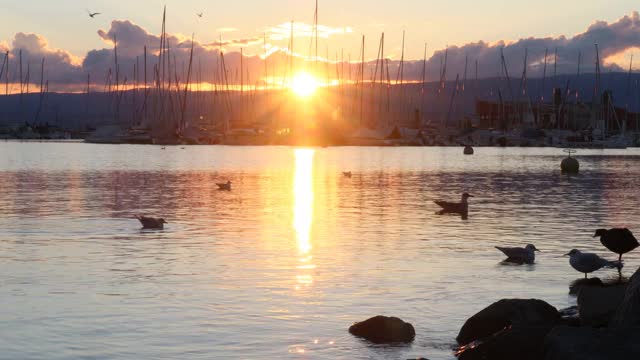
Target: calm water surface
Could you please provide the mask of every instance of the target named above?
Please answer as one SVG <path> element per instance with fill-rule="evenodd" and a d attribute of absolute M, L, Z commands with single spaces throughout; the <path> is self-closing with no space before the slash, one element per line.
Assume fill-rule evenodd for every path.
<path fill-rule="evenodd" d="M 452 359 L 453 340 L 465 319 L 492 302 L 505 297 L 541 298 L 560 308 L 575 304 L 575 299 L 567 293 L 570 282 L 580 277 L 560 255 L 575 247 L 613 257 L 591 236 L 597 227 L 627 226 L 640 232 L 639 196 L 640 150 L 580 151 L 581 174 L 573 177 L 561 176 L 558 165 L 564 154 L 558 149 L 511 149 L 477 148 L 475 156 L 463 156 L 461 148 L 374 148 L 194 147 L 116 146 L 83 144 L 0 142 L 0 359 L 402 359 L 423 356 L 433 359 Z M 376 314 L 395 315 L 414 324 L 417 334 L 414 344 L 404 346 L 373 346 L 348 334 L 348 325 Z M 542 250 L 534 266 L 503 265 L 496 245 L 521 245 L 533 243 Z M 435 198 L 457 198 L 463 190 L 474 194 L 469 219 L 436 215 Z M 164 231 L 141 231 L 134 214 L 162 215 L 169 223 Z M 640 251 L 626 256 L 627 276 L 640 265 Z M 233 181 L 232 192 L 218 192 L 215 182 Z M 610 278 L 616 271 L 600 271 L 593 275 Z M 342 177 L 342 170 L 353 171 L 353 178 Z"/>

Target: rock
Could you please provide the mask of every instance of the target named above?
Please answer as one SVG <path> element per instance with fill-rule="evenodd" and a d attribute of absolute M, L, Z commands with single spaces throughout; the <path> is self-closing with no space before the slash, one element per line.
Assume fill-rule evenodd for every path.
<path fill-rule="evenodd" d="M 557 326 L 549 332 L 544 343 L 544 360 L 599 360 L 622 359 L 640 359 L 640 327 L 636 327 L 625 329 Z"/>
<path fill-rule="evenodd" d="M 624 297 L 619 306 L 610 324 L 611 327 L 623 328 L 628 327 L 635 327 L 640 326 L 640 267 L 631 278 L 629 283 L 628 283 Z"/>
<path fill-rule="evenodd" d="M 577 306 L 572 306 L 568 308 L 562 309 L 558 311 L 561 317 L 561 322 L 557 325 L 580 326 L 581 322 L 579 315 Z"/>
<path fill-rule="evenodd" d="M 581 325 L 585 326 L 598 327 L 607 326 L 613 316 L 624 298 L 626 289 L 626 284 L 620 284 L 611 286 L 582 286 L 577 296 L 578 309 Z"/>
<path fill-rule="evenodd" d="M 591 287 L 593 286 L 598 287 L 602 287 L 606 285 L 597 277 L 592 277 L 594 278 L 589 278 L 585 279 L 583 278 L 577 279 L 571 282 L 569 286 L 569 295 L 577 295 L 583 287 Z"/>
<path fill-rule="evenodd" d="M 379 315 L 358 323 L 353 324 L 349 329 L 349 332 L 353 335 L 364 338 L 374 343 L 380 344 L 384 343 L 407 342 L 413 341 L 415 334 L 414 326 L 396 317 L 388 317 Z"/>
<path fill-rule="evenodd" d="M 459 360 L 479 360 L 483 359 L 496 360 L 538 360 L 542 358 L 543 354 L 543 346 L 546 336 L 551 329 L 551 326 L 528 326 L 520 325 L 510 327 L 491 336 L 485 339 L 461 348 L 457 353 Z"/>
<path fill-rule="evenodd" d="M 560 320 L 560 315 L 556 308 L 541 300 L 533 299 L 503 299 L 482 310 L 468 319 L 462 327 L 456 339 L 460 345 L 468 344 L 476 340 L 486 338 L 510 326 L 539 327 L 546 327 L 550 328 L 557 324 Z"/>

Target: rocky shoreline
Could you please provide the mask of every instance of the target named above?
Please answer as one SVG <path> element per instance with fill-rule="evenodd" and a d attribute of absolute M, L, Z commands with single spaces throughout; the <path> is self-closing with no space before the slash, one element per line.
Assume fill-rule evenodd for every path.
<path fill-rule="evenodd" d="M 571 284 L 571 293 L 577 295 L 577 306 L 560 310 L 540 299 L 501 299 L 472 316 L 463 324 L 456 339 L 459 345 L 454 354 L 461 360 L 585 360 L 640 359 L 640 267 L 628 281 L 604 285 L 599 279 L 580 280 Z M 412 325 L 394 317 L 377 316 L 351 326 L 348 332 L 377 344 L 384 343 L 412 342 L 416 334 Z"/>

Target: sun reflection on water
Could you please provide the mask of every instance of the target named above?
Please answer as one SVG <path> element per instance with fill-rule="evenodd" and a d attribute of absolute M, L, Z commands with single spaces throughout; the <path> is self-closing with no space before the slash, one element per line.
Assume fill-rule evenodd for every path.
<path fill-rule="evenodd" d="M 315 150 L 311 149 L 296 149 L 294 153 L 295 157 L 295 169 L 293 195 L 294 199 L 293 218 L 293 226 L 296 234 L 296 238 L 299 256 L 297 268 L 301 270 L 309 270 L 315 268 L 312 262 L 311 251 L 312 247 L 310 238 L 311 228 L 313 220 L 313 203 L 314 199 L 313 184 L 313 161 Z M 297 275 L 297 283 L 304 285 L 308 285 L 312 283 L 313 279 L 311 275 L 303 272 Z"/>

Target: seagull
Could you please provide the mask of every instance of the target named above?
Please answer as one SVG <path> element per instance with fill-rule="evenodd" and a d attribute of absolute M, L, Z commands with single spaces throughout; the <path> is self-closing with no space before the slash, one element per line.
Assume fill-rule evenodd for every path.
<path fill-rule="evenodd" d="M 227 181 L 226 183 L 216 183 L 220 191 L 221 190 L 230 191 L 231 189 L 231 181 Z"/>
<path fill-rule="evenodd" d="M 102 14 L 98 12 L 92 13 L 88 10 L 87 11 L 88 15 L 92 18 L 94 18 L 96 16 Z"/>
<path fill-rule="evenodd" d="M 465 215 L 468 213 L 468 198 L 475 196 L 469 194 L 466 192 L 462 194 L 461 202 L 450 202 L 438 200 L 433 201 L 443 209 L 436 213 L 440 215 L 448 213 L 455 213 Z"/>
<path fill-rule="evenodd" d="M 144 229 L 163 229 L 163 224 L 164 224 L 168 223 L 162 218 L 156 218 L 143 216 L 135 215 L 135 218 L 138 219 L 143 226 Z"/>
<path fill-rule="evenodd" d="M 539 250 L 532 244 L 527 244 L 524 248 L 518 247 L 502 247 L 496 246 L 495 248 L 499 250 L 504 253 L 507 257 L 507 261 L 511 262 L 520 263 L 533 264 L 535 260 L 535 252 Z"/>
<path fill-rule="evenodd" d="M 566 256 L 570 256 L 570 265 L 576 270 L 585 274 L 585 279 L 587 278 L 587 274 L 598 270 L 604 267 L 609 268 L 616 268 L 621 269 L 623 265 L 621 261 L 610 261 L 602 258 L 596 254 L 590 253 L 584 253 L 576 249 L 572 249 L 569 253 L 563 255 Z"/>
<path fill-rule="evenodd" d="M 597 229 L 593 237 L 599 237 L 602 244 L 611 251 L 619 255 L 618 261 L 621 261 L 622 255 L 635 249 L 640 245 L 629 229 L 625 228 L 614 228 L 610 229 Z"/>
<path fill-rule="evenodd" d="M 351 178 L 352 176 L 352 172 L 350 171 L 346 172 L 344 171 L 342 172 L 343 176 L 344 176 L 348 178 Z"/>
<path fill-rule="evenodd" d="M 204 17 L 203 16 L 203 12 L 198 13 L 196 15 L 200 18 Z"/>

